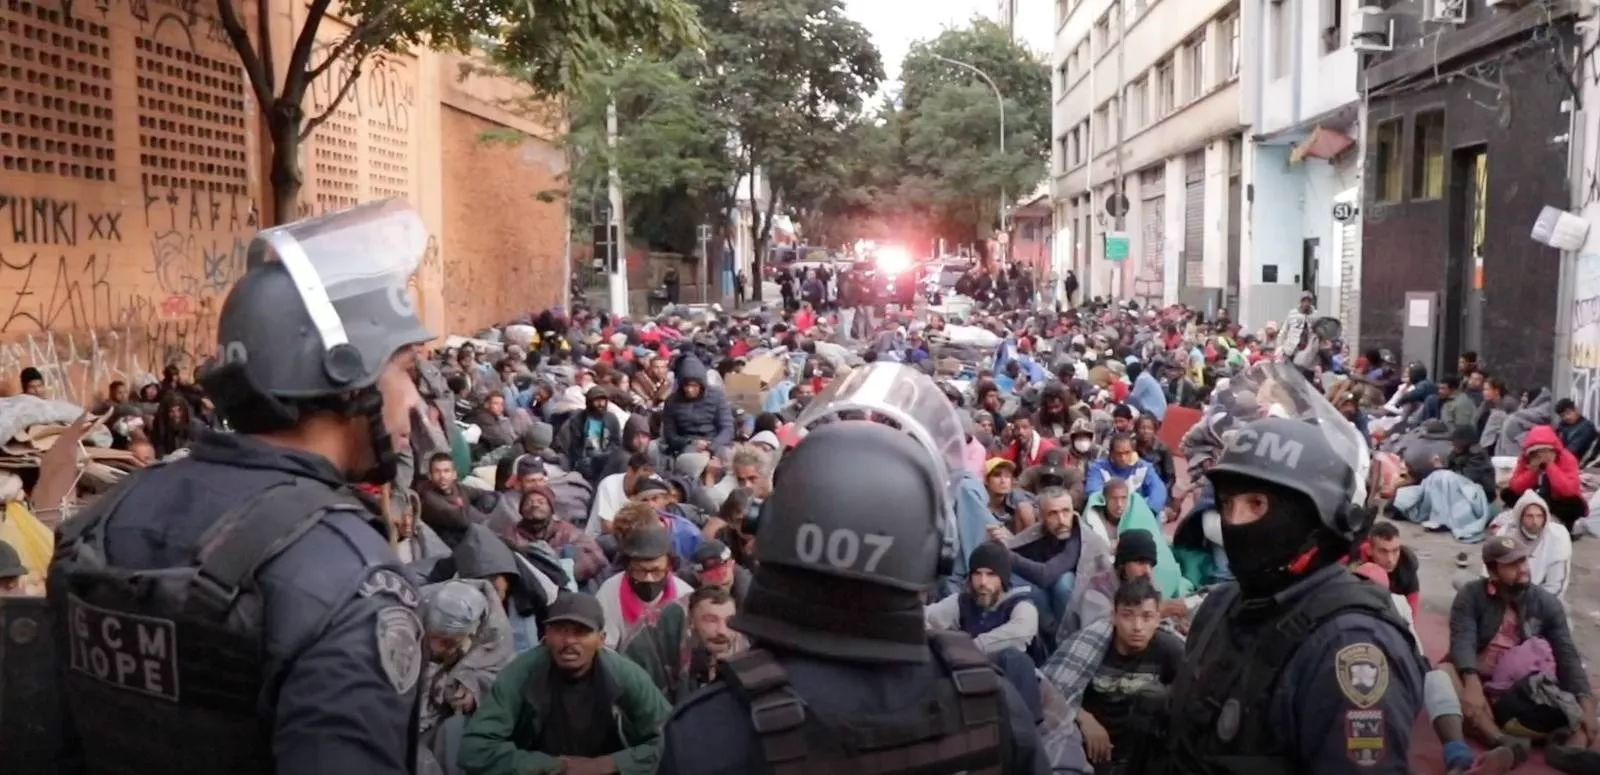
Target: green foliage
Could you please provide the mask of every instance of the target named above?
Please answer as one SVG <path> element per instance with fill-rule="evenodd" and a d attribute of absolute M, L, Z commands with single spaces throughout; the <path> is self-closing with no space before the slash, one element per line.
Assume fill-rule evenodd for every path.
<path fill-rule="evenodd" d="M 368 56 L 384 51 L 404 51 L 423 46 L 445 51 L 489 50 L 498 64 L 509 67 L 541 96 L 563 94 L 616 50 L 651 51 L 699 42 L 693 9 L 682 0 L 347 0 L 341 0 L 336 12 L 351 30 L 331 45 L 323 45 L 319 30 L 335 9 L 332 0 L 310 0 L 304 7 L 304 21 L 291 45 L 280 48 L 272 39 L 270 17 L 263 9 L 249 30 L 233 0 L 216 0 L 218 23 L 240 58 L 253 92 L 265 116 L 273 146 L 274 218 L 284 221 L 293 212 L 303 180 L 298 147 L 346 99 L 361 76 Z M 331 100 L 318 115 L 307 115 L 304 108 L 311 84 L 326 79 Z M 275 65 L 274 51 L 287 50 L 290 56 L 282 69 Z"/>

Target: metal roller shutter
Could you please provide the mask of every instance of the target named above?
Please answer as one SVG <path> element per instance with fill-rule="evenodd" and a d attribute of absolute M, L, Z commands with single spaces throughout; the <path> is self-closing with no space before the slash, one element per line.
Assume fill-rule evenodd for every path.
<path fill-rule="evenodd" d="M 1161 164 L 1141 171 L 1138 176 L 1140 187 L 1139 193 L 1141 201 L 1140 222 L 1142 250 L 1135 268 L 1134 295 L 1142 306 L 1160 306 L 1164 295 L 1165 213 L 1165 165 Z"/>
<path fill-rule="evenodd" d="M 1204 191 L 1205 164 L 1203 152 L 1188 155 L 1185 161 L 1185 176 L 1186 182 L 1185 199 L 1184 238 L 1183 246 L 1184 258 L 1181 270 L 1180 287 L 1195 289 L 1203 287 L 1204 269 Z"/>
<path fill-rule="evenodd" d="M 1341 231 L 1339 308 L 1336 313 L 1341 319 L 1344 339 L 1354 345 L 1359 346 L 1359 320 L 1360 288 L 1355 276 L 1360 249 L 1360 222 L 1358 218 L 1339 227 Z"/>

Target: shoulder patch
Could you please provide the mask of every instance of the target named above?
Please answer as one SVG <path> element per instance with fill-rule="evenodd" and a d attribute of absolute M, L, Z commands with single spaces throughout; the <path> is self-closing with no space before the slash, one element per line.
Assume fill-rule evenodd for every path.
<path fill-rule="evenodd" d="M 1345 714 L 1345 732 L 1347 755 L 1356 766 L 1363 768 L 1374 768 L 1385 759 L 1386 747 L 1386 724 L 1382 710 L 1368 710 L 1348 710 Z"/>
<path fill-rule="evenodd" d="M 1390 668 L 1387 657 L 1379 647 L 1370 643 L 1358 643 L 1346 646 L 1336 653 L 1334 667 L 1338 684 L 1342 694 L 1357 709 L 1364 710 L 1374 707 L 1384 698 L 1390 679 Z"/>
<path fill-rule="evenodd" d="M 402 606 L 390 606 L 379 610 L 376 625 L 376 643 L 381 667 L 391 684 L 400 695 L 409 694 L 415 687 L 419 679 L 423 665 L 422 643 L 423 631 L 420 621 L 414 611 Z"/>
<path fill-rule="evenodd" d="M 360 597 L 386 596 L 394 598 L 406 606 L 415 609 L 419 605 L 420 597 L 413 585 L 399 573 L 391 569 L 382 568 L 372 571 L 358 591 Z"/>

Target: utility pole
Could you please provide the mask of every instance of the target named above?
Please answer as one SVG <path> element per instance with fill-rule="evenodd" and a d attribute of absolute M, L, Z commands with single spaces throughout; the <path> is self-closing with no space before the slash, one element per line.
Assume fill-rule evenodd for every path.
<path fill-rule="evenodd" d="M 1115 131 L 1114 156 L 1113 160 L 1115 181 L 1112 192 L 1119 202 L 1126 204 L 1122 145 L 1126 134 L 1125 122 L 1128 115 L 1127 88 L 1125 77 L 1126 20 L 1124 11 L 1120 7 L 1116 13 L 1117 29 L 1117 53 L 1116 62 L 1117 106 L 1116 115 L 1110 117 Z M 1113 298 L 1123 294 L 1124 266 L 1133 258 L 1129 256 L 1113 265 Z M 1127 208 L 1123 208 L 1113 214 L 1114 232 L 1125 234 Z"/>
<path fill-rule="evenodd" d="M 998 148 L 1001 164 L 1005 164 L 1006 148 L 1006 134 L 1005 101 L 1002 92 L 990 76 L 981 69 L 969 63 L 953 59 L 932 53 L 933 58 L 974 73 L 991 88 L 997 100 L 999 124 Z M 1007 210 L 1009 203 L 1003 181 L 1000 192 L 999 208 L 997 212 L 998 231 L 1001 235 L 1008 233 L 1006 227 Z M 1001 255 L 996 257 L 996 265 L 1007 254 L 1006 243 L 997 239 Z"/>
<path fill-rule="evenodd" d="M 608 172 L 609 222 L 614 239 L 611 249 L 614 253 L 610 260 L 608 270 L 609 309 L 614 316 L 629 317 L 629 296 L 627 274 L 627 246 L 622 188 L 618 166 L 615 161 L 615 156 L 618 139 L 618 121 L 615 101 L 611 100 L 607 107 L 607 145 L 612 157 Z"/>
<path fill-rule="evenodd" d="M 709 246 L 711 235 L 711 227 L 707 224 L 701 224 L 696 231 L 699 241 L 701 259 L 699 276 L 701 287 L 701 304 L 709 304 Z"/>

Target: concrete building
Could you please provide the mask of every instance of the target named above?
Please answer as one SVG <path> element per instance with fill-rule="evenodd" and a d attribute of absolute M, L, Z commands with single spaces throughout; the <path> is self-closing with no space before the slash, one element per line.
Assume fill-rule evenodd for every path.
<path fill-rule="evenodd" d="M 1241 198 L 1246 185 L 1240 103 L 1241 33 L 1239 10 L 1236 0 L 1057 0 L 1057 27 L 1053 60 L 1052 195 L 1057 233 L 1053 258 L 1059 268 L 1073 268 L 1086 295 L 1132 297 L 1154 304 L 1182 301 L 1212 310 L 1237 295 L 1241 234 Z M 1107 234 L 1127 236 L 1127 259 L 1106 260 Z"/>
<path fill-rule="evenodd" d="M 1053 48 L 1055 30 L 1053 0 L 996 0 L 996 12 L 994 17 L 999 24 L 1010 32 L 1013 40 L 1041 57 L 1048 57 Z"/>
<path fill-rule="evenodd" d="M 272 204 L 265 181 L 268 149 L 257 104 L 234 51 L 221 33 L 215 4 L 197 4 L 183 13 L 146 3 L 104 5 L 104 11 L 57 0 L 31 0 L 0 6 L 0 47 L 10 68 L 0 73 L 0 203 L 0 279 L 0 296 L 15 300 L 0 323 L 0 378 L 11 380 L 24 365 L 41 368 L 52 396 L 90 403 L 116 378 L 135 384 L 173 362 L 188 369 L 215 352 L 214 322 L 223 296 L 244 270 L 246 246 Z M 519 92 L 514 84 L 477 77 L 461 81 L 459 59 L 425 51 L 370 59 L 346 99 L 333 105 L 348 69 L 334 66 L 309 91 L 308 114 L 332 113 L 302 146 L 303 187 L 296 216 L 391 196 L 406 198 L 421 212 L 433 236 L 416 278 L 413 300 L 434 333 L 469 333 L 565 298 L 567 222 L 565 201 L 540 202 L 540 191 L 562 190 L 566 161 L 554 129 L 508 113 L 502 106 Z M 306 4 L 272 0 L 266 15 L 281 68 L 303 23 Z M 532 138 L 516 145 L 482 143 L 484 132 L 507 126 Z M 347 28 L 331 17 L 320 26 L 328 49 Z"/>
<path fill-rule="evenodd" d="M 1361 75 L 1367 105 L 1361 236 L 1359 342 L 1366 347 L 1388 347 L 1408 361 L 1421 361 L 1435 373 L 1454 372 L 1459 354 L 1476 351 L 1490 372 L 1521 391 L 1558 385 L 1555 343 L 1571 333 L 1557 327 L 1565 311 L 1582 308 L 1581 296 L 1568 307 L 1560 303 L 1562 254 L 1530 239 L 1530 231 L 1544 206 L 1571 209 L 1573 130 L 1571 117 L 1589 71 L 1571 69 L 1581 51 L 1574 26 L 1575 2 L 1404 1 L 1391 3 L 1368 22 L 1373 47 Z"/>
<path fill-rule="evenodd" d="M 1360 248 L 1359 187 L 1362 156 L 1358 83 L 1361 62 L 1352 42 L 1352 25 L 1360 20 L 1355 0 L 1242 0 L 1243 50 L 1240 87 L 1243 122 L 1252 128 L 1244 163 L 1254 194 L 1243 201 L 1243 263 L 1240 269 L 1238 320 L 1251 328 L 1282 319 L 1294 308 L 1302 291 L 1316 293 L 1319 312 L 1345 320 L 1347 335 L 1359 331 Z"/>

